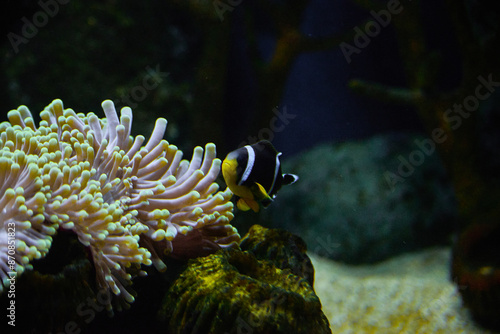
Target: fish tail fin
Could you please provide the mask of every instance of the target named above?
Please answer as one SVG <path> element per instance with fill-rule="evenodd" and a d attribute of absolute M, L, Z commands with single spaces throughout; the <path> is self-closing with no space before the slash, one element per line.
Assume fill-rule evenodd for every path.
<path fill-rule="evenodd" d="M 295 183 L 299 178 L 297 175 L 293 174 L 283 174 L 283 184 L 286 185 Z"/>

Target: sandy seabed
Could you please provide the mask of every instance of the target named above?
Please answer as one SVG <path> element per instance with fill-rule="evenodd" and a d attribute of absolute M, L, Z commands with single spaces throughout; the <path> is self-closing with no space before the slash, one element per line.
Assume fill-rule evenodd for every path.
<path fill-rule="evenodd" d="M 339 263 L 309 253 L 315 269 L 315 290 L 321 301 L 323 310 L 329 321 L 333 333 L 350 333 L 354 334 L 367 333 L 382 333 L 387 334 L 398 333 L 473 333 L 477 334 L 494 333 L 477 327 L 462 304 L 457 286 L 449 278 L 449 268 L 451 253 L 450 248 L 436 248 L 400 256 L 375 265 L 352 266 Z"/>

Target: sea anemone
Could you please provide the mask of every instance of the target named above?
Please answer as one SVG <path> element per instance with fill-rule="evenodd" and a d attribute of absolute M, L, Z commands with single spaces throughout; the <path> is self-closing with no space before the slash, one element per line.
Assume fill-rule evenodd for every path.
<path fill-rule="evenodd" d="M 44 257 L 49 250 L 53 236 L 59 228 L 74 232 L 81 243 L 90 249 L 99 289 L 112 292 L 128 302 L 135 300 L 127 289 L 133 277 L 131 273 L 144 274 L 138 267 L 154 263 L 158 269 L 164 270 L 165 266 L 161 259 L 164 255 L 195 256 L 200 253 L 234 245 L 239 239 L 238 233 L 229 223 L 233 216 L 230 190 L 220 192 L 215 181 L 220 169 L 220 160 L 216 158 L 215 144 L 207 144 L 204 151 L 201 147 L 195 148 L 191 161 L 182 160 L 182 152 L 163 139 L 167 121 L 161 118 L 157 120 L 149 141 L 143 146 L 144 136 L 131 137 L 132 111 L 129 107 L 122 108 L 119 119 L 113 103 L 107 99 L 102 105 L 106 117 L 101 119 L 92 113 L 85 115 L 63 107 L 62 101 L 56 99 L 42 111 L 39 127 L 35 126 L 28 107 L 22 106 L 8 113 L 9 122 L 0 124 L 0 177 L 2 181 L 0 205 L 3 214 L 0 223 L 4 228 L 0 233 L 0 245 L 2 252 L 0 275 L 7 286 L 12 260 L 7 256 L 10 243 L 8 228 L 15 225 L 15 269 L 19 274 L 34 259 Z"/>

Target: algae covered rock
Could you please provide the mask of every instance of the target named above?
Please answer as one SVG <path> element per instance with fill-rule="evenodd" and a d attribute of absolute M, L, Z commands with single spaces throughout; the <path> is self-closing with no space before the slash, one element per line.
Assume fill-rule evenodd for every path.
<path fill-rule="evenodd" d="M 373 263 L 401 253 L 411 251 L 431 245 L 447 243 L 456 215 L 455 198 L 438 155 L 428 144 L 428 138 L 403 134 L 392 134 L 372 138 L 362 141 L 331 144 L 324 144 L 284 161 L 283 170 L 299 175 L 300 179 L 293 187 L 283 188 L 274 202 L 263 214 L 263 223 L 269 226 L 283 228 L 298 235 L 306 241 L 309 250 L 322 256 L 348 263 Z"/>
<path fill-rule="evenodd" d="M 304 241 L 299 237 L 283 229 L 268 229 L 256 224 L 251 227 L 249 231 L 240 242 L 240 246 L 242 250 L 246 250 L 254 254 L 257 259 L 262 260 L 267 260 L 280 269 L 290 269 L 293 274 L 305 278 L 312 287 L 314 283 L 314 269 L 310 260 L 306 253 L 307 247 Z"/>
<path fill-rule="evenodd" d="M 241 247 L 249 250 L 231 249 L 223 249 L 212 255 L 191 260 L 185 270 L 171 286 L 163 302 L 163 306 L 159 313 L 161 318 L 167 322 L 168 333 L 201 333 L 205 334 L 216 333 L 246 333 L 259 334 L 302 333 L 306 334 L 331 333 L 328 321 L 322 311 L 320 302 L 308 280 L 313 280 L 314 272 L 310 261 L 305 252 L 305 243 L 285 231 L 267 229 L 255 225 L 243 239 Z"/>

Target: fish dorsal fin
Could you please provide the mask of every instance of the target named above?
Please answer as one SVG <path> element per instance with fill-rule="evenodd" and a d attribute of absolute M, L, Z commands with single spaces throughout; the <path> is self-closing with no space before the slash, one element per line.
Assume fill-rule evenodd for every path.
<path fill-rule="evenodd" d="M 283 174 L 283 184 L 286 185 L 295 183 L 299 178 L 297 175 L 293 174 Z"/>

